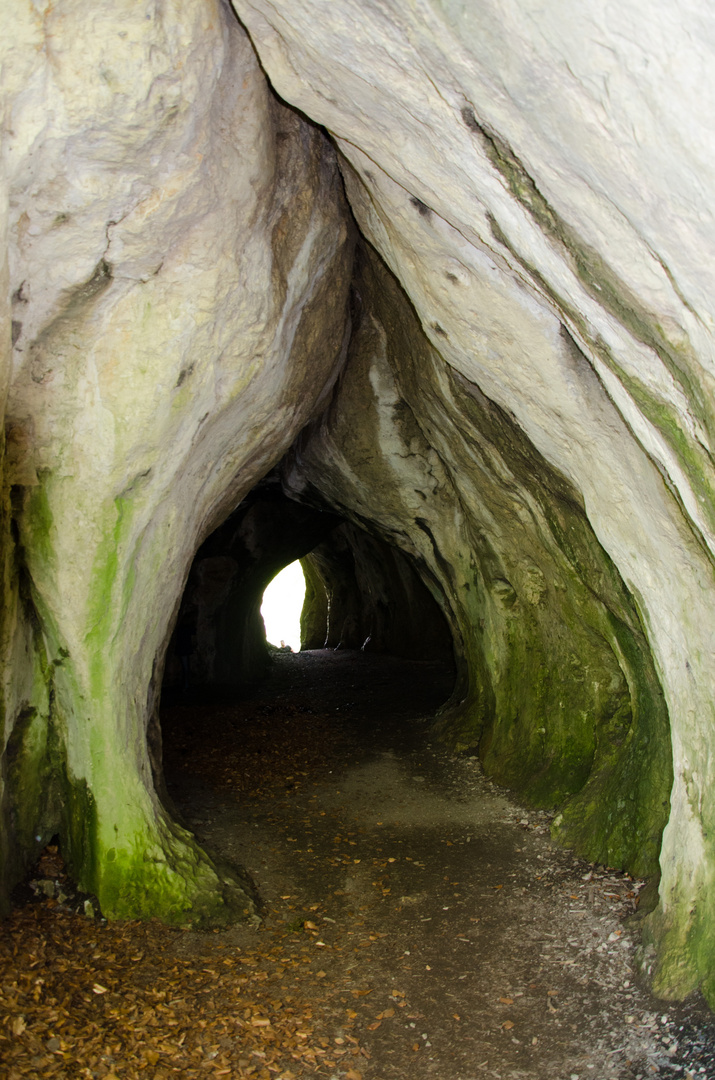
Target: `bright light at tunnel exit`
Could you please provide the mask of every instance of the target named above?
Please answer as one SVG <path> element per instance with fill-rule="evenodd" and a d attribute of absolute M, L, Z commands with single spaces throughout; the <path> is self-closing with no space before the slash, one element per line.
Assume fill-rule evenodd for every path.
<path fill-rule="evenodd" d="M 271 582 L 264 591 L 261 612 L 265 624 L 267 640 L 273 645 L 279 646 L 282 640 L 295 651 L 300 651 L 300 617 L 305 597 L 305 579 L 300 562 L 296 561 L 284 568 Z"/>

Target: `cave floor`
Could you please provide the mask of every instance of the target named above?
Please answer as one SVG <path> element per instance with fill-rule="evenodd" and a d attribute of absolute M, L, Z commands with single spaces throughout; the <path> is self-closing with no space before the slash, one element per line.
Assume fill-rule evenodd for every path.
<path fill-rule="evenodd" d="M 73 913 L 55 896 L 19 907 L 0 929 L 0 970 L 2 981 L 0 1056 L 10 1080 L 31 1076 L 120 1080 L 217 1077 L 287 1080 L 316 1076 L 332 1080 L 478 1080 L 483 1077 L 540 1080 L 715 1076 L 712 1029 L 698 1002 L 676 1007 L 651 998 L 633 963 L 639 932 L 637 905 L 643 883 L 575 858 L 549 840 L 549 815 L 524 809 L 484 778 L 474 757 L 445 752 L 431 736 L 430 720 L 450 689 L 450 675 L 441 666 L 345 652 L 278 653 L 270 679 L 248 698 L 201 703 L 191 692 L 166 703 L 162 719 L 167 783 L 181 815 L 205 847 L 246 867 L 256 885 L 262 905 L 260 924 L 210 932 L 170 930 L 155 923 L 108 924 Z M 40 883 L 63 878 L 50 852 L 36 872 Z"/>
<path fill-rule="evenodd" d="M 250 701 L 212 706 L 173 705 L 164 721 L 167 776 L 172 794 L 202 843 L 248 868 L 264 904 L 262 928 L 225 934 L 226 948 L 259 949 L 268 963 L 266 981 L 279 1003 L 293 992 L 313 1000 L 311 1036 L 324 1040 L 313 1061 L 288 1066 L 294 1074 L 386 1080 L 471 1080 L 478 1077 L 602 1080 L 684 1073 L 677 1049 L 679 1017 L 640 987 L 633 957 L 640 929 L 635 915 L 642 883 L 577 858 L 550 842 L 548 814 L 523 809 L 485 778 L 475 757 L 446 753 L 430 735 L 431 719 L 451 690 L 451 676 L 442 666 L 343 651 L 276 655 L 271 678 Z"/>

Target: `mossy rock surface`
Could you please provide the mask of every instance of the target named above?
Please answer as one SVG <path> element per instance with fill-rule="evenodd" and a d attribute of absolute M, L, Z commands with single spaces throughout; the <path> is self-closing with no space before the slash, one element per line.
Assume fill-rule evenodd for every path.
<path fill-rule="evenodd" d="M 438 733 L 455 748 L 476 748 L 487 772 L 532 805 L 560 810 L 555 836 L 589 858 L 644 874 L 657 870 L 661 833 L 668 818 L 672 768 L 667 709 L 635 601 L 594 533 L 578 492 L 538 451 L 508 415 L 465 378 L 452 370 L 428 341 L 398 283 L 368 245 L 359 251 L 357 279 L 362 308 L 339 392 L 323 422 L 304 435 L 297 460 L 289 469 L 313 494 L 407 552 L 440 603 L 452 629 L 458 668 L 456 688 L 438 723 Z"/>

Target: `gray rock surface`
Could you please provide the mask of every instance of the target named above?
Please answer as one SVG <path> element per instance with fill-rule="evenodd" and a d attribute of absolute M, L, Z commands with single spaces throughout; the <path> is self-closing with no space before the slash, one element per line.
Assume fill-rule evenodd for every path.
<path fill-rule="evenodd" d="M 663 840 L 660 914 L 654 925 L 662 966 L 655 983 L 663 993 L 685 993 L 713 971 L 713 798 L 713 549 L 713 344 L 712 340 L 713 142 L 706 127 L 715 88 L 711 75 L 715 30 L 707 0 L 696 0 L 678 13 L 665 0 L 560 4 L 518 0 L 471 5 L 443 0 L 379 0 L 233 0 L 280 95 L 329 129 L 344 156 L 347 191 L 360 227 L 398 276 L 443 362 L 508 411 L 540 452 L 581 494 L 589 520 L 637 603 L 668 702 L 675 772 L 671 814 Z"/>
<path fill-rule="evenodd" d="M 220 2 L 86 4 L 77 0 L 57 6 L 20 5 L 3 39 L 4 174 L 7 196 L 4 212 L 15 344 L 6 418 L 6 490 L 12 489 L 16 545 L 6 522 L 6 715 L 14 730 L 11 803 L 24 805 L 6 849 L 26 851 L 62 818 L 68 856 L 84 889 L 97 893 L 107 915 L 155 913 L 180 921 L 209 913 L 220 879 L 189 835 L 172 823 L 156 799 L 148 763 L 145 732 L 163 659 L 163 649 L 193 554 L 202 539 L 279 458 L 327 393 L 340 365 L 352 242 L 335 157 L 323 135 L 273 99 L 244 30 Z M 59 766 L 37 792 L 29 788 L 50 744 Z M 18 598 L 17 570 L 28 585 Z"/>
<path fill-rule="evenodd" d="M 75 873 L 110 915 L 157 913 L 180 922 L 251 909 L 242 883 L 213 864 L 163 808 L 153 787 L 146 731 L 155 707 L 167 643 L 193 553 L 310 425 L 285 464 L 286 484 L 297 498 L 319 501 L 411 557 L 453 628 L 461 676 L 442 731 L 459 746 L 478 743 L 487 768 L 537 801 L 561 800 L 563 838 L 600 857 L 653 866 L 664 818 L 659 909 L 651 919 L 656 990 L 679 997 L 700 983 L 715 1002 L 715 840 L 713 493 L 713 143 L 709 129 L 715 28 L 706 0 L 676 10 L 664 0 L 648 3 L 416 0 L 233 0 L 252 41 L 220 0 L 28 3 L 2 12 L 1 319 L 0 397 L 6 404 L 2 540 L 3 878 L 9 882 L 58 827 Z M 346 208 L 334 147 L 357 224 L 380 258 L 363 248 L 348 312 L 354 230 Z M 252 48 L 276 90 L 334 139 L 273 98 Z"/>

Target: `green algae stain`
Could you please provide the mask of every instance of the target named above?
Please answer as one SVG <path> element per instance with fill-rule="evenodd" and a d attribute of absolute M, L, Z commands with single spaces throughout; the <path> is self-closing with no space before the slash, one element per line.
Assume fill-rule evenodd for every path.
<path fill-rule="evenodd" d="M 699 987 L 711 1008 L 715 1010 L 715 950 L 712 937 L 712 927 L 715 922 L 715 877 L 712 845 L 706 840 L 709 857 L 701 860 L 693 875 L 684 882 L 675 884 L 660 906 L 645 919 L 640 961 L 643 967 L 652 960 L 652 987 L 658 996 L 671 1000 L 682 1000 Z M 678 894 L 682 887 L 685 894 L 682 898 Z"/>
<path fill-rule="evenodd" d="M 683 429 L 677 412 L 673 406 L 649 393 L 641 382 L 627 373 L 615 360 L 603 342 L 599 342 L 600 354 L 608 358 L 608 363 L 647 419 L 657 429 L 674 452 L 690 481 L 700 510 L 707 520 L 711 530 L 715 531 L 715 489 L 711 455 L 701 443 L 694 439 Z M 683 515 L 686 521 L 691 522 L 690 514 L 683 508 Z M 680 502 L 680 497 L 673 489 L 673 493 Z"/>
<path fill-rule="evenodd" d="M 472 108 L 466 106 L 462 111 L 463 121 L 470 131 L 477 136 L 487 157 L 497 172 L 502 176 L 515 199 L 525 208 L 545 235 L 559 246 L 589 294 L 640 342 L 655 351 L 676 381 L 680 384 L 711 437 L 714 430 L 712 404 L 694 376 L 693 369 L 699 366 L 696 355 L 690 346 L 682 342 L 675 345 L 667 338 L 655 316 L 647 310 L 626 284 L 615 273 L 598 252 L 586 244 L 547 201 L 521 161 L 508 144 L 478 121 Z M 673 280 L 666 266 L 662 266 L 669 278 Z"/>
<path fill-rule="evenodd" d="M 27 705 L 20 710 L 15 719 L 5 752 L 7 784 L 11 806 L 11 817 L 15 844 L 21 851 L 32 851 L 34 847 L 34 836 L 43 831 L 41 824 L 45 815 L 45 804 L 52 777 L 52 769 L 48 754 L 48 731 L 47 716 L 40 713 L 36 707 Z"/>
<path fill-rule="evenodd" d="M 673 777 L 669 722 L 665 700 L 643 637 L 637 635 L 613 615 L 609 615 L 614 652 L 622 666 L 629 689 L 628 697 L 617 712 L 599 730 L 592 774 L 581 792 L 565 804 L 553 834 L 562 842 L 604 864 L 626 868 L 641 877 L 657 873 L 662 833 L 669 816 Z"/>
<path fill-rule="evenodd" d="M 50 474 L 46 471 L 39 474 L 42 482 L 36 487 L 25 489 L 26 495 L 23 514 L 24 518 L 24 529 L 31 541 L 33 557 L 39 560 L 46 566 L 52 566 L 56 560 L 55 544 L 53 538 L 54 520 L 47 488 Z"/>
<path fill-rule="evenodd" d="M 88 607 L 88 630 L 85 641 L 89 662 L 91 696 L 97 701 L 101 700 L 105 690 L 106 674 L 106 652 L 125 616 L 132 593 L 134 578 L 132 569 L 121 581 L 120 553 L 131 523 L 131 501 L 127 498 L 118 497 L 105 515 L 105 538 L 98 546 L 91 575 L 90 599 Z"/>
<path fill-rule="evenodd" d="M 536 806 L 561 809 L 557 838 L 593 859 L 647 872 L 656 869 L 662 831 L 668 817 L 672 772 L 668 714 L 635 600 L 593 532 L 579 492 L 542 456 L 508 414 L 440 360 L 426 339 L 392 276 L 376 260 L 360 270 L 360 295 L 390 329 L 389 357 L 400 398 L 406 403 L 392 419 L 393 426 L 409 435 L 404 419 L 419 430 L 442 464 L 443 485 L 460 513 L 429 514 L 415 521 L 424 556 L 443 589 L 450 612 L 460 670 L 454 694 L 437 721 L 437 734 L 455 748 L 477 750 L 486 772 Z M 538 207 L 539 194 L 524 175 L 513 175 L 520 198 Z M 355 454 L 349 460 L 365 481 L 364 466 Z M 578 358 L 595 378 L 579 350 Z"/>
<path fill-rule="evenodd" d="M 177 826 L 172 826 L 157 820 L 157 832 L 138 831 L 130 837 L 124 837 L 122 845 L 110 848 L 102 861 L 95 887 L 104 914 L 112 918 L 161 918 L 166 924 L 184 926 L 225 926 L 254 914 L 255 904 L 250 883 L 237 869 L 213 860 L 198 846 L 191 835 Z"/>

